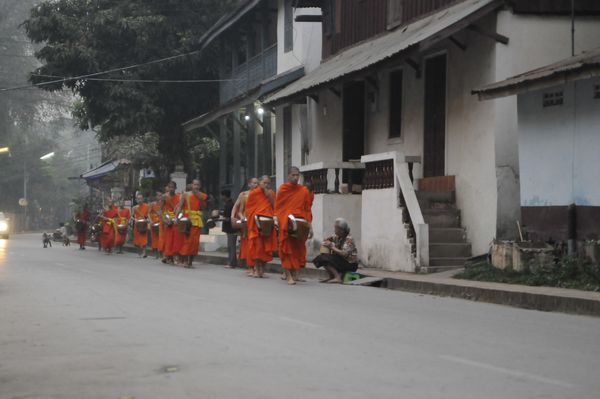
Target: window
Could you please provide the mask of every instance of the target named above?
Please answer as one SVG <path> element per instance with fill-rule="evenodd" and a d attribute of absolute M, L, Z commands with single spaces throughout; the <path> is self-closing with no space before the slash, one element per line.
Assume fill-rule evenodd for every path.
<path fill-rule="evenodd" d="M 600 99 L 600 84 L 595 84 L 594 87 L 594 99 Z"/>
<path fill-rule="evenodd" d="M 403 74 L 402 70 L 398 70 L 390 72 L 389 97 L 389 138 L 397 138 L 401 137 L 402 123 L 402 109 L 403 87 Z"/>
<path fill-rule="evenodd" d="M 545 93 L 543 95 L 543 107 L 559 106 L 563 105 L 564 102 L 563 97 L 563 91 L 559 91 L 555 92 L 551 92 Z"/>
<path fill-rule="evenodd" d="M 284 52 L 288 52 L 293 50 L 293 15 L 292 0 L 284 0 Z"/>

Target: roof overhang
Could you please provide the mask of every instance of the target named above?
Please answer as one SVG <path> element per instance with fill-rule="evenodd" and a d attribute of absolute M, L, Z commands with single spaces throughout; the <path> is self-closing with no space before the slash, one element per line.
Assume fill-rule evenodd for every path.
<path fill-rule="evenodd" d="M 128 160 L 124 159 L 118 160 L 112 160 L 104 163 L 99 166 L 84 173 L 79 178 L 84 179 L 87 181 L 91 181 L 99 179 L 113 172 L 118 169 L 122 165 L 128 165 L 132 163 Z"/>
<path fill-rule="evenodd" d="M 498 98 L 537 90 L 541 90 L 563 84 L 569 82 L 592 78 L 600 76 L 600 48 L 587 52 L 585 52 L 577 56 L 568 58 L 552 64 L 512 77 L 508 79 L 472 90 L 472 94 L 477 94 L 480 100 L 485 100 Z"/>
<path fill-rule="evenodd" d="M 281 74 L 277 75 L 262 82 L 257 88 L 218 107 L 204 114 L 182 124 L 184 131 L 188 132 L 205 126 L 218 119 L 239 109 L 254 103 L 255 101 L 260 100 L 304 76 L 304 66 L 299 66 Z"/>
<path fill-rule="evenodd" d="M 396 62 L 401 55 L 409 56 L 416 52 L 425 50 L 458 32 L 466 28 L 473 23 L 504 5 L 504 0 L 466 0 L 407 25 L 399 27 L 393 31 L 351 47 L 329 59 L 303 78 L 265 99 L 265 103 L 275 105 L 290 102 L 295 98 L 313 93 L 323 87 L 331 86 L 344 79 L 352 78 L 368 72 L 373 68 L 380 66 L 388 61 Z"/>
<path fill-rule="evenodd" d="M 219 36 L 238 22 L 253 9 L 263 0 L 244 0 L 233 10 L 222 17 L 203 34 L 199 40 L 202 49 L 206 48 L 209 45 Z"/>

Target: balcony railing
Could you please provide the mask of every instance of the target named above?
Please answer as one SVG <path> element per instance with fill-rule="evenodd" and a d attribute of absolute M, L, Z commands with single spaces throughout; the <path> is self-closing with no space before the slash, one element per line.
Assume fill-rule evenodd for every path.
<path fill-rule="evenodd" d="M 320 162 L 303 166 L 300 168 L 305 183 L 309 182 L 312 186 L 312 190 L 316 194 L 358 193 L 362 191 L 362 177 L 364 170 L 364 165 L 359 162 Z"/>
<path fill-rule="evenodd" d="M 276 75 L 277 71 L 277 46 L 275 44 L 244 63 L 234 68 L 230 77 L 231 81 L 220 82 L 220 103 L 223 104 L 230 100 L 242 95 L 247 92 L 258 87 L 264 80 Z"/>

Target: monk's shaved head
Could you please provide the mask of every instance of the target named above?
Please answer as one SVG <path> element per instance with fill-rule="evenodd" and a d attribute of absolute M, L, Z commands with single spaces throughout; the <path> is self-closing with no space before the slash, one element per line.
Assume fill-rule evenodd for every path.
<path fill-rule="evenodd" d="M 293 166 L 289 168 L 288 173 L 288 182 L 292 184 L 298 184 L 300 177 L 300 171 L 298 167 Z"/>

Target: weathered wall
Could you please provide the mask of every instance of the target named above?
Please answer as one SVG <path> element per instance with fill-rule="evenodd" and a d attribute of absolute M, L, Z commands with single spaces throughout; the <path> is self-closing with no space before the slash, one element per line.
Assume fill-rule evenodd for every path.
<path fill-rule="evenodd" d="M 365 190 L 362 194 L 362 226 L 361 237 L 362 241 L 359 256 L 362 263 L 372 267 L 393 271 L 415 272 L 414 260 L 411 254 L 410 246 L 402 220 L 402 214 L 401 209 L 397 207 L 396 188 L 387 188 L 389 189 Z"/>
<path fill-rule="evenodd" d="M 492 81 L 500 81 L 512 76 L 555 62 L 571 55 L 571 19 L 567 16 L 514 15 L 509 10 L 498 12 L 496 31 L 509 37 L 511 42 L 507 45 L 496 44 L 495 73 Z M 497 189 L 498 193 L 497 232 L 498 238 L 515 238 L 515 221 L 520 219 L 519 194 L 519 164 L 518 155 L 517 104 L 516 96 L 494 100 L 495 114 L 494 123 Z M 596 17 L 577 17 L 576 22 L 575 49 L 576 55 L 584 50 L 597 47 L 600 34 L 600 19 Z"/>
<path fill-rule="evenodd" d="M 573 204 L 587 206 L 600 206 L 600 191 L 598 163 L 600 159 L 600 99 L 593 99 L 594 84 L 600 84 L 600 79 L 590 79 L 539 91 L 527 93 L 519 96 L 518 104 L 519 152 L 521 167 L 521 206 L 557 206 Z M 564 94 L 564 105 L 542 107 L 543 94 L 562 90 Z"/>

